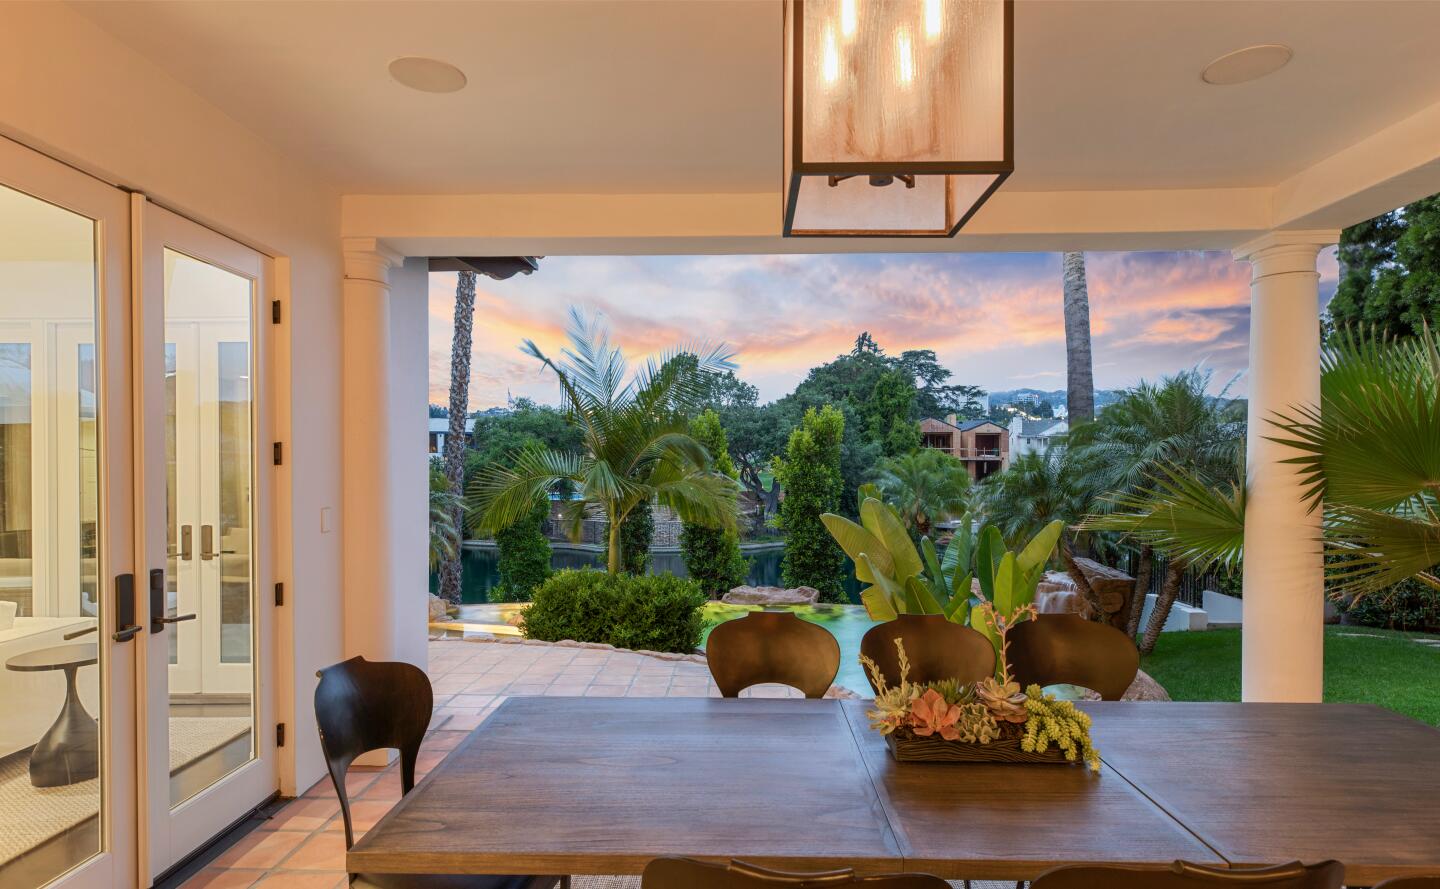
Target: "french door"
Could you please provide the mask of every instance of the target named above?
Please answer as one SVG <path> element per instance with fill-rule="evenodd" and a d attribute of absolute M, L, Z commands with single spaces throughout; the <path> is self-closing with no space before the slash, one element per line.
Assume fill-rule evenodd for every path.
<path fill-rule="evenodd" d="M 266 439 L 265 339 L 257 322 L 268 299 L 271 260 L 257 252 L 136 196 L 132 200 L 138 238 L 139 285 L 135 295 L 138 421 L 140 533 L 150 618 L 143 681 L 148 842 L 145 872 L 156 878 L 274 792 L 278 786 L 275 750 L 273 700 L 261 690 L 273 687 L 273 600 L 259 593 L 269 586 L 269 539 L 257 517 L 269 515 L 269 473 L 261 471 L 259 442 Z"/>
<path fill-rule="evenodd" d="M 131 414 L 130 218 L 125 193 L 0 137 L 0 820 L 0 886 L 27 889 L 52 883 L 70 889 L 134 885 L 138 871 L 136 703 L 137 618 L 130 610 L 134 560 L 133 444 Z"/>

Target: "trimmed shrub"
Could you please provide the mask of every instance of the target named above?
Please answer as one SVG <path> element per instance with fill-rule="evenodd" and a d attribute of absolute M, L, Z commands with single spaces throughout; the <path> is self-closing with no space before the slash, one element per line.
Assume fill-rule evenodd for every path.
<path fill-rule="evenodd" d="M 499 579 L 488 595 L 491 602 L 511 602 L 530 601 L 534 590 L 551 575 L 551 546 L 543 531 L 543 523 L 548 514 L 548 501 L 539 501 L 530 515 L 516 523 L 495 533 Z"/>
<path fill-rule="evenodd" d="M 791 433 L 784 458 L 775 459 L 775 474 L 785 492 L 780 507 L 780 525 L 786 534 L 781 583 L 787 587 L 809 586 L 819 590 L 823 601 L 844 602 L 845 555 L 823 524 L 820 515 L 840 512 L 843 479 L 840 467 L 841 446 L 845 425 L 844 415 L 835 406 L 825 405 L 821 410 L 807 409 L 800 426 Z"/>
<path fill-rule="evenodd" d="M 533 603 L 523 613 L 520 629 L 527 638 L 548 641 L 568 640 L 609 644 L 620 648 L 689 653 L 699 646 L 703 625 L 700 608 L 707 600 L 697 583 L 668 574 L 644 576 L 614 575 L 591 569 L 558 571 L 535 591 Z"/>

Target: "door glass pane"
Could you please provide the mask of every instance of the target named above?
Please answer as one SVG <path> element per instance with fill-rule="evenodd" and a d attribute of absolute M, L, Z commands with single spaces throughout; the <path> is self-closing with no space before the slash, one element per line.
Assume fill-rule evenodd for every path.
<path fill-rule="evenodd" d="M 99 594 L 98 405 L 94 343 L 97 288 L 96 230 L 93 220 L 0 185 L 0 886 L 22 889 L 43 885 L 101 850 L 100 705 L 96 626 L 104 598 Z"/>
<path fill-rule="evenodd" d="M 251 568 L 251 458 L 250 323 L 252 280 L 168 248 L 165 252 L 164 312 L 167 334 L 166 364 L 167 506 L 175 616 L 184 619 L 167 627 L 171 639 L 169 744 L 172 806 L 190 798 L 254 757 L 252 630 L 255 592 Z"/>

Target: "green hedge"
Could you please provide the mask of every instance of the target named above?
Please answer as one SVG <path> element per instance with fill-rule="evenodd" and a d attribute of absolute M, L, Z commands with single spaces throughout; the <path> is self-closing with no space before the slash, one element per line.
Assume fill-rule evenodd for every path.
<path fill-rule="evenodd" d="M 699 646 L 703 625 L 700 610 L 707 598 L 695 582 L 668 574 L 645 576 L 615 575 L 592 569 L 558 571 L 535 591 L 533 602 L 523 613 L 520 629 L 527 638 L 549 641 L 569 640 L 609 644 L 620 648 L 689 653 Z"/>
<path fill-rule="evenodd" d="M 1440 631 L 1440 593 L 1421 582 L 1411 579 L 1340 605 L 1348 621 L 1353 624 L 1407 631 Z"/>

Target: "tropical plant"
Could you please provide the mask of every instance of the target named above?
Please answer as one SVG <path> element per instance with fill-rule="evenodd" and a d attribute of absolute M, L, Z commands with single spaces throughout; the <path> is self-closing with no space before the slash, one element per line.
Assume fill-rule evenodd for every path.
<path fill-rule="evenodd" d="M 1396 341 L 1378 333 L 1335 332 L 1322 353 L 1321 406 L 1294 406 L 1289 413 L 1269 420 L 1278 430 L 1275 440 L 1294 449 L 1296 455 L 1285 461 L 1298 467 L 1312 508 L 1324 508 L 1323 528 L 1327 578 L 1332 596 L 1349 602 L 1411 579 L 1440 591 L 1435 565 L 1440 564 L 1440 347 L 1433 332 L 1423 326 L 1420 337 Z M 1198 467 L 1162 464 L 1150 477 L 1151 485 L 1110 498 L 1112 512 L 1087 518 L 1085 525 L 1130 533 L 1192 565 L 1237 566 L 1243 557 L 1245 494 L 1243 469 L 1216 483 Z"/>
<path fill-rule="evenodd" d="M 658 502 L 674 510 L 684 521 L 724 528 L 734 528 L 736 483 L 713 469 L 709 452 L 689 434 L 687 416 L 707 393 L 711 374 L 733 367 L 732 353 L 724 346 L 677 349 L 647 361 L 627 383 L 627 362 L 598 317 L 590 320 L 572 308 L 564 359 L 558 362 L 548 358 L 534 342 L 527 339 L 522 350 L 555 373 L 560 385 L 562 408 L 583 433 L 582 453 L 562 452 L 534 443 L 513 454 L 510 465 L 494 464 L 478 473 L 471 486 L 472 517 L 479 526 L 492 529 L 507 526 L 528 514 L 535 501 L 565 481 L 574 484 L 577 496 L 566 503 L 563 518 L 570 539 L 579 539 L 587 514 L 600 513 L 608 523 L 607 567 L 612 574 L 622 570 L 621 525 L 638 504 Z"/>
<path fill-rule="evenodd" d="M 839 601 L 843 595 L 844 555 L 825 529 L 823 516 L 838 509 L 841 499 L 840 450 L 845 427 L 844 415 L 837 408 L 827 405 L 818 410 L 812 408 L 806 412 L 800 425 L 791 433 L 784 457 L 774 461 L 776 475 L 787 493 L 780 506 L 780 524 L 786 535 L 781 580 L 786 587 L 810 586 L 818 590 L 826 601 Z"/>
<path fill-rule="evenodd" d="M 652 562 L 650 550 L 653 543 L 654 527 L 653 509 L 649 501 L 641 501 L 634 506 L 621 522 L 619 537 L 620 557 L 620 572 L 638 576 L 648 574 Z"/>
<path fill-rule="evenodd" d="M 429 567 L 433 571 L 447 560 L 458 560 L 461 546 L 460 528 L 453 519 L 456 514 L 463 514 L 466 508 L 464 499 L 447 490 L 436 490 L 432 488 L 429 493 Z"/>
<path fill-rule="evenodd" d="M 1088 510 L 1095 515 L 1075 527 L 1082 532 L 1133 530 L 1132 539 L 1142 544 L 1141 556 L 1153 559 L 1156 548 L 1167 554 L 1160 591 L 1139 645 L 1148 654 L 1156 643 L 1177 597 L 1185 572 L 1213 564 L 1187 548 L 1156 545 L 1164 536 L 1151 520 L 1137 518 L 1152 513 L 1156 521 L 1175 517 L 1170 505 L 1204 494 L 1212 523 L 1217 512 L 1244 506 L 1236 491 L 1222 488 L 1235 478 L 1236 462 L 1242 458 L 1245 421 L 1238 404 L 1227 397 L 1228 385 L 1216 397 L 1207 394 L 1212 375 L 1198 369 L 1179 372 L 1156 383 L 1143 382 L 1105 410 L 1089 431 L 1089 440 L 1075 452 L 1084 467 L 1082 487 L 1110 493 L 1095 500 Z M 1143 566 L 1146 583 L 1136 584 L 1130 608 L 1131 626 L 1137 629 L 1152 565 Z M 1124 515 L 1109 523 L 1097 519 L 1099 514 L 1118 509 Z M 1186 486 L 1174 468 L 1181 467 L 1199 484 Z"/>
<path fill-rule="evenodd" d="M 875 484 L 885 500 L 897 508 L 908 529 L 917 536 L 931 535 L 935 524 L 956 518 L 968 511 L 972 486 L 968 472 L 961 461 L 938 450 L 927 448 L 912 453 L 887 459 L 878 466 Z"/>
<path fill-rule="evenodd" d="M 922 537 L 919 549 L 911 540 L 896 509 L 871 495 L 873 489 L 861 488 L 860 524 L 833 513 L 822 516 L 825 527 L 856 564 L 856 578 L 865 585 L 860 596 L 872 620 L 892 620 L 899 614 L 934 614 L 970 626 L 988 637 L 1000 655 L 1003 638 L 994 626 L 975 621 L 972 610 L 972 578 L 979 583 L 981 602 L 1001 615 L 1011 615 L 1033 604 L 1037 585 L 1064 526 L 1058 520 L 1044 527 L 1018 552 L 1007 551 L 998 528 L 987 526 L 977 536 L 971 532 L 969 516 L 964 516 L 942 559 L 928 537 Z"/>

